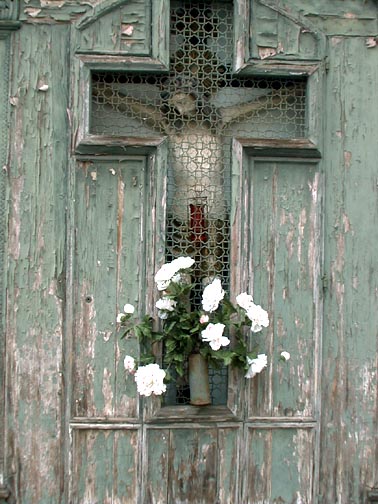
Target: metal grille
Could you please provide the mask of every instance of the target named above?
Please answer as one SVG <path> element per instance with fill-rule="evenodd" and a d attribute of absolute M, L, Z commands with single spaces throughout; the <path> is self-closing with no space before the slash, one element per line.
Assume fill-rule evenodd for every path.
<path fill-rule="evenodd" d="M 199 304 L 203 287 L 216 276 L 221 277 L 226 290 L 229 277 L 229 229 L 231 137 L 296 138 L 305 136 L 305 81 L 279 78 L 268 79 L 235 76 L 232 71 L 233 37 L 233 2 L 171 2 L 170 70 L 168 74 L 160 75 L 125 73 L 94 73 L 92 77 L 92 94 L 91 133 L 104 135 L 147 136 L 167 136 L 169 143 L 169 162 L 167 224 L 167 261 L 181 255 L 190 255 L 197 261 L 194 276 L 196 287 L 192 301 L 194 307 Z M 212 386 L 213 404 L 225 404 L 227 394 L 227 372 L 212 371 Z M 167 393 L 167 403 L 187 403 L 187 385 L 185 381 Z"/>

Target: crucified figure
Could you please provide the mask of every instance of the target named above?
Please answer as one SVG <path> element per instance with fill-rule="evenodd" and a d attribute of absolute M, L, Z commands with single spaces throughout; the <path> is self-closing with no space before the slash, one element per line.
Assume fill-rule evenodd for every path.
<path fill-rule="evenodd" d="M 232 123 L 252 118 L 256 113 L 274 108 L 282 101 L 282 95 L 279 90 L 270 90 L 264 95 L 255 97 L 247 102 L 217 108 L 208 106 L 204 114 L 199 100 L 193 92 L 178 89 L 166 100 L 165 111 L 160 105 L 154 105 L 145 100 L 128 95 L 124 85 L 114 84 L 103 84 L 99 87 L 94 86 L 92 94 L 101 96 L 102 102 L 114 108 L 119 112 L 140 118 L 144 124 L 168 137 L 175 191 L 171 211 L 174 216 L 183 221 L 188 218 L 188 209 L 182 205 L 182 201 L 206 201 L 207 218 L 222 218 L 226 208 L 223 191 L 224 151 L 223 152 L 224 132 Z M 293 95 L 295 89 L 285 88 Z M 179 127 L 177 127 L 177 118 L 180 118 Z M 170 120 L 170 116 L 174 116 L 175 120 Z"/>

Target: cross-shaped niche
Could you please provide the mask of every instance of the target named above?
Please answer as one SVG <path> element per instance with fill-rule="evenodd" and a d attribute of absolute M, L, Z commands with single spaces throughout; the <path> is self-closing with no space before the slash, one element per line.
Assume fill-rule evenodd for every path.
<path fill-rule="evenodd" d="M 193 280 L 197 286 L 191 303 L 198 306 L 203 287 L 215 277 L 220 277 L 226 290 L 230 285 L 230 239 L 231 159 L 233 138 L 292 139 L 306 137 L 306 81 L 300 78 L 255 77 L 233 73 L 234 45 L 234 14 L 232 1 L 194 1 L 172 1 L 170 8 L 170 31 L 169 68 L 167 72 L 145 71 L 92 71 L 92 88 L 89 134 L 119 137 L 142 138 L 166 138 L 168 145 L 168 171 L 166 239 L 166 261 L 181 256 L 191 256 L 196 260 Z M 212 405 L 222 405 L 227 403 L 227 371 L 213 369 L 211 375 Z M 186 376 L 178 378 L 168 392 L 166 401 L 168 405 L 189 403 L 188 384 Z"/>

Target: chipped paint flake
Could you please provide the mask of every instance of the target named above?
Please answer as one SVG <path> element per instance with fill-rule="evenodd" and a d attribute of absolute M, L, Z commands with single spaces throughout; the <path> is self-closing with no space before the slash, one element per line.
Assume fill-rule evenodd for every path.
<path fill-rule="evenodd" d="M 365 42 L 367 47 L 368 48 L 372 48 L 377 46 L 378 44 L 378 37 L 368 37 Z"/>
<path fill-rule="evenodd" d="M 276 55 L 277 53 L 277 49 L 269 47 L 260 47 L 258 48 L 259 58 L 263 60 Z"/>
<path fill-rule="evenodd" d="M 42 11 L 42 9 L 28 7 L 24 9 L 25 14 L 29 16 L 29 17 L 36 18 Z"/>
<path fill-rule="evenodd" d="M 121 35 L 127 37 L 129 37 L 133 35 L 134 30 L 134 26 L 131 24 L 122 24 L 121 31 Z"/>

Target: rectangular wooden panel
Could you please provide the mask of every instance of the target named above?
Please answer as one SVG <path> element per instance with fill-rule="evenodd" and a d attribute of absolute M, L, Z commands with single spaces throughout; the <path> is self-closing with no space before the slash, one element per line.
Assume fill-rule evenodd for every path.
<path fill-rule="evenodd" d="M 136 158 L 121 162 L 97 162 L 78 165 L 75 204 L 76 208 L 74 302 L 75 309 L 74 344 L 74 416 L 95 417 L 134 417 L 139 413 L 134 380 L 126 378 L 123 367 L 123 358 L 127 353 L 138 357 L 138 345 L 134 338 L 120 341 L 121 332 L 116 330 L 116 316 L 125 303 L 130 303 L 142 310 L 139 297 L 145 272 L 144 206 L 146 187 L 146 168 L 144 158 Z"/>
<path fill-rule="evenodd" d="M 127 504 L 139 502 L 138 468 L 139 452 L 139 431 L 135 428 L 125 428 L 111 429 L 101 428 L 96 429 L 90 428 L 82 428 L 73 430 L 73 470 L 71 502 L 75 504 L 92 504 L 96 503 L 107 504 L 115 503 L 120 504 Z"/>
<path fill-rule="evenodd" d="M 146 471 L 145 484 L 146 493 L 144 502 L 151 504 L 180 504 L 203 504 L 219 502 L 223 504 L 237 502 L 238 484 L 239 437 L 240 431 L 237 426 L 228 426 L 220 427 L 215 425 L 207 426 L 189 425 L 182 427 L 148 428 L 146 434 L 147 452 L 145 456 Z"/>
<path fill-rule="evenodd" d="M 246 475 L 245 494 L 242 500 L 244 504 L 271 503 L 292 504 L 312 504 L 313 478 L 313 462 L 315 446 L 315 434 L 313 429 L 293 428 L 252 428 L 247 429 L 247 438 L 245 446 L 247 462 L 246 467 Z"/>
<path fill-rule="evenodd" d="M 260 346 L 260 351 L 268 354 L 270 363 L 267 370 L 250 381 L 251 390 L 248 416 L 252 417 L 259 416 L 300 416 L 313 417 L 316 411 L 321 315 L 320 282 L 320 263 L 322 247 L 321 236 L 321 183 L 317 164 L 305 161 L 277 160 L 251 160 L 250 182 L 251 187 L 249 220 L 247 224 L 250 234 L 251 245 L 249 254 L 250 270 L 253 277 L 253 293 L 255 302 L 268 310 L 270 318 L 270 327 L 252 336 L 252 341 Z M 285 363 L 278 360 L 283 349 L 291 354 L 290 360 Z"/>

